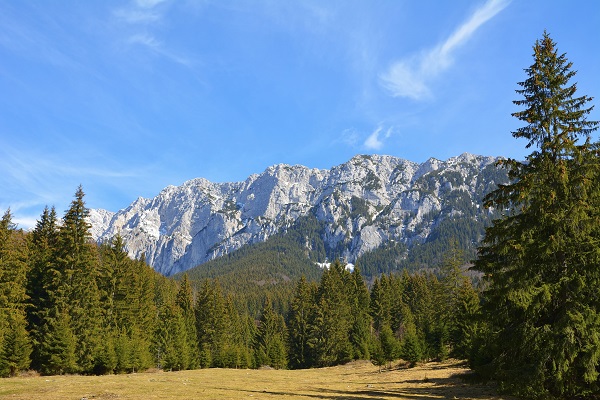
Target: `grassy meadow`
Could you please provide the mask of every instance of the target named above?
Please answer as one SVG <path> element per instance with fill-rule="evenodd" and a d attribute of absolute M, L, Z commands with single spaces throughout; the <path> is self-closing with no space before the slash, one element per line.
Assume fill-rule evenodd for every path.
<path fill-rule="evenodd" d="M 22 376 L 0 380 L 0 399 L 29 400 L 54 399 L 86 400 L 123 399 L 335 399 L 357 400 L 362 399 L 426 400 L 441 399 L 508 399 L 509 397 L 497 395 L 492 385 L 468 384 L 461 377 L 470 371 L 456 361 L 424 364 L 411 369 L 397 368 L 381 371 L 369 362 L 363 361 L 330 368 L 302 370 L 256 370 L 210 369 L 175 372 L 158 371 L 124 375 L 92 376 Z"/>

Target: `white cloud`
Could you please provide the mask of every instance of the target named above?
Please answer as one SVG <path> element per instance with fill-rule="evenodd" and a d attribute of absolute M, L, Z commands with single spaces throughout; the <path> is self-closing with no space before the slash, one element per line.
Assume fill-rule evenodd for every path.
<path fill-rule="evenodd" d="M 148 47 L 154 50 L 158 50 L 161 46 L 161 42 L 151 35 L 144 33 L 135 34 L 128 38 L 128 43 L 133 44 L 140 44 Z"/>
<path fill-rule="evenodd" d="M 506 7 L 510 0 L 488 0 L 483 6 L 478 9 L 442 43 L 427 51 L 417 56 L 395 62 L 386 73 L 380 75 L 380 80 L 383 87 L 389 91 L 393 97 L 406 97 L 418 100 L 425 99 L 431 95 L 428 85 L 432 79 L 436 77 L 453 63 L 453 52 L 470 38 L 480 26 L 492 18 Z"/>
<path fill-rule="evenodd" d="M 157 10 L 156 6 L 167 1 L 165 0 L 137 0 L 127 5 L 113 11 L 113 15 L 118 19 L 129 24 L 152 24 L 160 22 L 163 18 L 164 10 Z"/>
<path fill-rule="evenodd" d="M 113 185 L 118 180 L 130 182 L 144 176 L 145 172 L 141 169 L 126 169 L 122 165 L 113 163 L 113 167 L 99 166 L 85 161 L 81 159 L 68 161 L 64 154 L 49 154 L 33 149 L 21 149 L 0 141 L 0 185 L 3 189 L 0 193 L 0 211 L 10 208 L 13 213 L 15 222 L 19 223 L 20 227 L 30 228 L 32 223 L 40 214 L 44 205 L 56 205 L 59 212 L 68 202 L 64 196 L 71 194 L 79 183 L 101 185 Z M 105 164 L 111 163 L 107 157 L 102 157 Z M 17 202 L 13 199 L 26 199 Z"/>
<path fill-rule="evenodd" d="M 18 228 L 21 228 L 25 230 L 29 230 L 34 229 L 36 225 L 38 220 L 41 217 L 37 216 L 15 216 L 12 222 L 16 224 Z"/>
<path fill-rule="evenodd" d="M 161 19 L 161 15 L 155 11 L 149 10 L 145 10 L 126 8 L 121 9 L 116 9 L 113 13 L 117 18 L 127 23 L 132 24 L 147 24 L 159 21 Z"/>
<path fill-rule="evenodd" d="M 124 26 L 127 33 L 125 41 L 128 45 L 140 45 L 151 51 L 155 54 L 161 56 L 186 67 L 193 67 L 194 63 L 187 57 L 175 51 L 158 38 L 160 32 L 160 28 L 165 25 L 165 17 L 168 10 L 166 7 L 156 7 L 170 0 L 136 0 L 126 6 L 113 11 L 113 16 Z"/>
<path fill-rule="evenodd" d="M 359 142 L 359 136 L 355 129 L 345 129 L 340 136 L 340 137 L 338 141 L 347 145 L 351 147 L 356 147 Z"/>
<path fill-rule="evenodd" d="M 384 143 L 383 143 L 385 139 L 387 139 L 391 136 L 392 132 L 392 127 L 388 128 L 383 134 L 383 138 L 381 138 L 382 130 L 383 132 L 383 127 L 380 126 L 368 136 L 363 145 L 368 149 L 373 150 L 379 150 L 383 147 Z"/>
<path fill-rule="evenodd" d="M 145 8 L 152 8 L 161 3 L 168 1 L 169 0 L 136 0 L 135 2 L 138 7 Z"/>

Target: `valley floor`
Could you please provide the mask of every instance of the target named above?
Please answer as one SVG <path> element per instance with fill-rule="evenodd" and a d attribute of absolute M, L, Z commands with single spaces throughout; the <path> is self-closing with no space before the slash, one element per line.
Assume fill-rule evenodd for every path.
<path fill-rule="evenodd" d="M 95 376 L 23 376 L 15 378 L 0 379 L 0 399 L 28 400 L 55 399 L 91 400 L 126 399 L 323 399 L 345 399 L 350 400 L 367 399 L 422 400 L 445 399 L 472 399 L 476 400 L 509 399 L 505 396 L 499 396 L 492 385 L 468 384 L 460 377 L 470 371 L 456 361 L 424 364 L 411 369 L 399 368 L 381 372 L 369 362 L 362 361 L 330 368 L 303 370 L 251 370 L 211 369 L 175 372 L 149 372 L 125 375 Z"/>

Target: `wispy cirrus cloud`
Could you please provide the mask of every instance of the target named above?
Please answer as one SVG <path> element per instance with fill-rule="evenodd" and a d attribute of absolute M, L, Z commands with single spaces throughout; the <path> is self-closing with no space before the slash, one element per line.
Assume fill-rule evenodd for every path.
<path fill-rule="evenodd" d="M 158 6 L 169 1 L 170 0 L 135 0 L 126 5 L 113 10 L 113 15 L 119 20 L 129 24 L 146 25 L 160 23 L 164 17 L 165 8 Z"/>
<path fill-rule="evenodd" d="M 145 33 L 137 33 L 139 34 L 134 34 L 129 37 L 127 41 L 130 44 L 139 44 L 155 50 L 159 50 L 161 48 L 162 44 L 157 38 L 152 35 Z"/>
<path fill-rule="evenodd" d="M 370 150 L 381 150 L 383 147 L 385 139 L 388 139 L 392 134 L 393 128 L 391 127 L 384 131 L 384 127 L 380 126 L 372 132 L 363 143 L 364 147 Z"/>
<path fill-rule="evenodd" d="M 129 45 L 134 45 L 141 46 L 157 55 L 159 55 L 179 64 L 189 67 L 193 64 L 189 59 L 170 48 L 157 36 L 157 32 L 162 27 L 167 25 L 165 21 L 168 7 L 166 7 L 170 0 L 135 0 L 124 6 L 113 10 L 113 15 L 115 19 L 126 27 L 125 42 Z"/>
<path fill-rule="evenodd" d="M 142 167 L 136 168 L 127 167 L 120 163 L 110 161 L 105 158 L 102 165 L 95 162 L 87 162 L 86 159 L 93 158 L 91 153 L 81 159 L 68 159 L 67 155 L 50 152 L 46 153 L 35 149 L 15 147 L 0 140 L 0 188 L 0 214 L 10 207 L 15 220 L 22 227 L 29 228 L 38 216 L 45 205 L 56 205 L 60 211 L 66 206 L 64 198 L 65 194 L 72 193 L 78 184 L 101 186 L 115 185 L 119 182 L 130 182 L 140 180 L 146 173 Z M 15 198 L 26 199 L 14 202 Z"/>
<path fill-rule="evenodd" d="M 386 127 L 380 124 L 371 132 L 367 134 L 364 132 L 360 132 L 353 128 L 351 129 L 345 129 L 334 142 L 336 144 L 343 144 L 352 148 L 358 149 L 378 151 L 384 147 L 386 140 L 390 138 L 394 133 L 395 127 L 393 126 Z"/>
<path fill-rule="evenodd" d="M 114 10 L 113 13 L 115 17 L 124 22 L 131 24 L 148 24 L 159 21 L 161 20 L 162 16 L 161 14 L 153 10 L 140 9 L 134 8 L 119 8 L 121 9 Z"/>
<path fill-rule="evenodd" d="M 135 0 L 135 4 L 140 7 L 143 8 L 153 8 L 159 4 L 164 3 L 170 0 Z"/>
<path fill-rule="evenodd" d="M 510 0 L 489 0 L 484 4 L 474 11 L 470 18 L 457 28 L 445 41 L 422 53 L 396 62 L 389 67 L 388 71 L 380 75 L 381 85 L 394 97 L 405 97 L 417 100 L 425 99 L 431 96 L 429 85 L 431 81 L 453 64 L 455 50 L 469 40 L 479 27 L 499 13 L 509 4 Z"/>

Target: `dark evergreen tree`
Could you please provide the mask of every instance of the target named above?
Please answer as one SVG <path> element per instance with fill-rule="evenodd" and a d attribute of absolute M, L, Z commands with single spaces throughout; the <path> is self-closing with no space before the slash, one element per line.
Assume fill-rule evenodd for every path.
<path fill-rule="evenodd" d="M 65 306 L 58 305 L 54 305 L 47 313 L 43 330 L 42 340 L 40 344 L 40 372 L 50 375 L 73 373 L 77 372 L 78 368 L 76 354 L 76 336 L 73 334 L 71 320 L 69 313 Z"/>
<path fill-rule="evenodd" d="M 265 303 L 259 325 L 255 342 L 255 353 L 257 360 L 257 366 L 270 366 L 277 369 L 282 369 L 287 367 L 286 335 L 286 328 L 284 320 L 282 316 L 274 312 L 271 302 L 267 300 Z"/>
<path fill-rule="evenodd" d="M 153 335 L 157 322 L 157 309 L 155 301 L 155 296 L 158 274 L 149 266 L 145 263 L 144 256 L 138 260 L 134 260 L 128 271 L 128 277 L 132 291 L 135 295 L 131 298 L 133 314 L 133 323 L 129 326 L 128 333 L 130 337 L 132 346 L 131 361 L 132 371 L 148 369 L 152 363 L 151 344 Z"/>
<path fill-rule="evenodd" d="M 315 366 L 331 366 L 351 360 L 353 355 L 353 349 L 350 340 L 350 332 L 352 325 L 351 310 L 347 288 L 345 282 L 349 274 L 340 262 L 336 261 L 324 272 L 316 295 L 315 310 L 312 320 L 309 343 L 315 358 Z"/>
<path fill-rule="evenodd" d="M 598 122 L 586 120 L 593 107 L 588 104 L 592 99 L 586 96 L 576 97 L 576 84 L 569 83 L 575 72 L 564 54 L 559 54 L 553 40 L 546 32 L 534 45 L 533 64 L 525 70 L 527 78 L 516 92 L 524 98 L 513 103 L 525 109 L 512 114 L 526 125 L 513 132 L 513 137 L 526 139 L 528 148 L 535 149 L 523 162 L 508 159 L 502 163 L 509 171 L 511 183 L 501 186 L 486 198 L 486 205 L 503 211 L 504 215 L 487 230 L 475 267 L 485 274 L 484 281 L 486 285 L 483 315 L 489 323 L 487 357 L 491 362 L 487 369 L 503 388 L 524 396 L 568 398 L 597 395 L 600 391 L 599 376 L 600 350 L 600 301 L 598 295 L 598 283 L 600 279 L 600 181 L 598 145 L 591 142 L 591 133 L 598 128 Z M 485 365 L 478 365 L 480 373 L 486 370 Z"/>
<path fill-rule="evenodd" d="M 101 263 L 99 271 L 99 278 L 106 337 L 104 344 L 107 348 L 102 356 L 106 361 L 110 361 L 111 348 L 114 349 L 116 360 L 115 371 L 121 373 L 141 370 L 149 368 L 152 364 L 152 356 L 150 349 L 156 321 L 155 292 L 155 272 L 142 260 L 133 260 L 129 258 L 125 250 L 125 245 L 120 235 L 116 235 L 111 241 L 100 246 Z"/>
<path fill-rule="evenodd" d="M 400 350 L 398 342 L 391 329 L 388 325 L 384 325 L 381 329 L 379 333 L 379 340 L 383 357 L 388 364 L 388 368 L 391 368 L 391 362 L 399 357 Z"/>
<path fill-rule="evenodd" d="M 226 347 L 229 324 L 229 319 L 226 310 L 225 300 L 218 281 L 212 282 L 205 279 L 199 291 L 195 309 L 196 319 L 196 327 L 198 338 L 198 344 L 200 351 L 200 365 L 205 368 L 213 366 L 222 367 L 222 359 L 221 361 L 222 350 Z"/>
<path fill-rule="evenodd" d="M 167 370 L 181 370 L 186 368 L 186 357 L 185 326 L 181 308 L 177 306 L 176 301 L 177 289 L 175 282 L 165 279 L 159 283 L 157 290 L 157 320 L 154 337 L 153 346 L 156 359 L 157 367 Z"/>
<path fill-rule="evenodd" d="M 401 341 L 399 352 L 400 357 L 406 361 L 410 362 L 411 366 L 415 366 L 416 363 L 423 360 L 423 342 L 417 333 L 417 330 L 410 307 L 405 304 L 404 303 L 400 311 L 402 316 Z"/>
<path fill-rule="evenodd" d="M 356 265 L 348 281 L 349 290 L 350 312 L 351 318 L 350 341 L 354 350 L 353 359 L 369 359 L 369 345 L 372 339 L 371 334 L 371 318 L 369 313 L 370 309 L 370 295 L 365 282 L 361 274 L 360 268 Z"/>
<path fill-rule="evenodd" d="M 391 324 L 391 313 L 390 292 L 388 284 L 388 278 L 384 275 L 374 280 L 370 295 L 370 310 L 373 321 L 373 326 L 376 332 L 380 331 L 382 327 Z"/>
<path fill-rule="evenodd" d="M 229 368 L 249 368 L 254 366 L 253 353 L 252 348 L 254 344 L 257 333 L 255 321 L 247 315 L 240 315 L 236 307 L 234 300 L 232 296 L 228 296 L 226 300 L 225 308 L 228 321 L 228 329 L 225 333 L 224 348 L 221 350 L 223 361 L 221 366 Z"/>
<path fill-rule="evenodd" d="M 476 339 L 481 333 L 481 323 L 478 319 L 480 312 L 480 302 L 479 295 L 471 283 L 469 279 L 465 277 L 462 284 L 458 289 L 457 298 L 457 303 L 453 321 L 452 340 L 453 345 L 452 356 L 461 359 L 469 358 Z"/>
<path fill-rule="evenodd" d="M 311 316 L 313 313 L 314 302 L 316 291 L 316 287 L 306 281 L 305 277 L 302 276 L 296 287 L 295 294 L 291 304 L 287 325 L 289 334 L 288 338 L 289 358 L 290 367 L 295 368 L 307 368 L 311 366 L 313 361 L 308 343 L 310 330 Z"/>
<path fill-rule="evenodd" d="M 47 315 L 52 305 L 50 298 L 51 280 L 52 276 L 51 269 L 55 259 L 58 241 L 57 215 L 54 208 L 45 208 L 31 235 L 29 263 L 30 267 L 27 279 L 27 292 L 29 299 L 29 305 L 27 310 L 28 330 L 32 339 L 33 346 L 31 367 L 36 370 L 42 369 L 40 363 L 41 359 L 40 350 Z"/>
<path fill-rule="evenodd" d="M 71 319 L 72 331 L 76 338 L 76 350 L 77 364 L 82 372 L 92 373 L 96 365 L 97 358 L 102 352 L 101 346 L 103 330 L 102 311 L 100 305 L 100 293 L 97 285 L 98 267 L 98 256 L 97 249 L 91 238 L 90 225 L 87 219 L 89 212 L 85 205 L 83 189 L 80 185 L 70 206 L 63 218 L 63 222 L 59 229 L 59 241 L 57 263 L 61 275 L 58 284 L 62 286 L 60 295 L 66 295 L 63 304 L 67 305 Z"/>
<path fill-rule="evenodd" d="M 386 358 L 383 349 L 379 340 L 371 340 L 369 344 L 369 349 L 370 359 L 372 363 L 378 367 L 378 372 L 381 373 L 382 368 L 386 363 Z"/>
<path fill-rule="evenodd" d="M 27 262 L 28 258 L 26 241 L 24 233 L 16 227 L 12 220 L 12 213 L 8 209 L 0 220 L 0 376 L 11 376 L 30 366 L 31 342 L 27 331 L 26 310 L 26 290 Z"/>
<path fill-rule="evenodd" d="M 406 272 L 403 276 L 405 288 L 403 292 L 403 303 L 409 307 L 414 323 L 416 330 L 416 339 L 419 344 L 419 351 L 422 356 L 420 360 L 436 358 L 439 343 L 437 339 L 435 328 L 436 319 L 435 298 L 437 279 L 431 274 L 416 274 L 410 275 Z"/>
<path fill-rule="evenodd" d="M 194 309 L 194 298 L 191 284 L 188 278 L 187 274 L 185 274 L 180 284 L 179 290 L 177 294 L 176 303 L 181 310 L 184 325 L 183 340 L 185 348 L 183 352 L 184 358 L 183 363 L 185 369 L 194 369 L 198 367 L 199 363 L 198 359 L 199 355 L 198 343 L 196 327 L 196 321 Z"/>
<path fill-rule="evenodd" d="M 0 376 L 15 376 L 18 372 L 26 370 L 29 366 L 31 361 L 30 356 L 32 349 L 28 333 L 26 329 L 26 322 L 24 313 L 14 309 L 8 312 L 7 321 L 10 328 L 4 335 L 0 351 Z"/>

